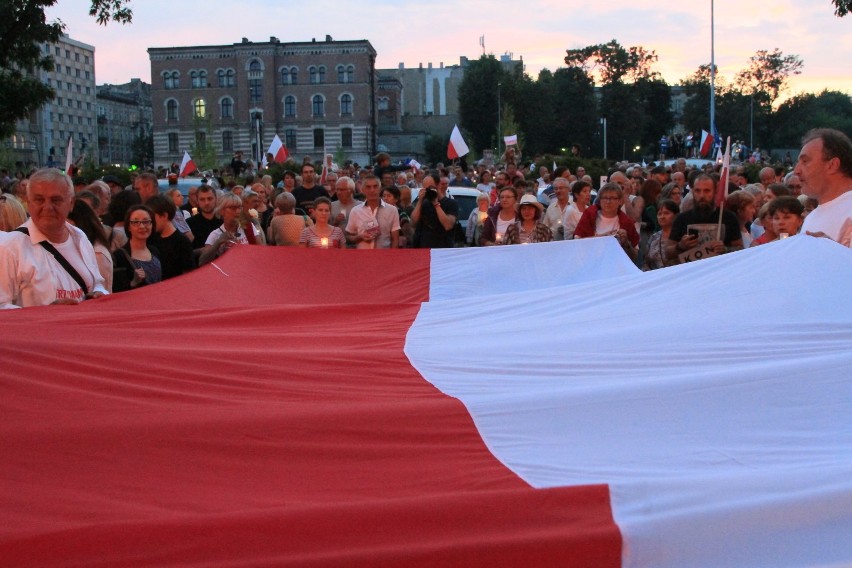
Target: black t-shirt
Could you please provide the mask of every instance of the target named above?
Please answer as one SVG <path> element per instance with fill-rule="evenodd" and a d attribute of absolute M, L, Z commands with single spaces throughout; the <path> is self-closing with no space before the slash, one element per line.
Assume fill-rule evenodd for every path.
<path fill-rule="evenodd" d="M 204 247 L 207 239 L 211 232 L 218 228 L 222 225 L 222 220 L 215 216 L 211 219 L 207 219 L 200 213 L 191 217 L 187 221 L 194 238 L 192 245 L 192 249 L 198 249 Z"/>
<path fill-rule="evenodd" d="M 168 237 L 164 238 L 157 234 L 153 235 L 150 242 L 160 251 L 160 259 L 162 270 L 162 279 L 165 280 L 180 275 L 193 269 L 194 265 L 193 252 L 192 245 L 186 236 L 176 230 L 173 234 Z"/>
<path fill-rule="evenodd" d="M 669 238 L 671 241 L 679 241 L 687 232 L 688 225 L 695 224 L 718 224 L 719 214 L 718 208 L 706 213 L 694 208 L 691 210 L 681 213 L 675 218 Z M 728 210 L 724 210 L 722 218 L 724 227 L 724 236 L 723 241 L 726 246 L 730 246 L 734 242 L 742 239 L 737 218 L 735 214 Z"/>
<path fill-rule="evenodd" d="M 309 189 L 302 186 L 296 187 L 293 191 L 293 195 L 296 200 L 296 207 L 301 209 L 307 213 L 307 206 L 312 206 L 315 200 L 320 197 L 329 197 L 328 193 L 324 187 L 320 185 L 316 185 Z"/>
<path fill-rule="evenodd" d="M 421 207 L 420 217 L 415 234 L 414 241 L 418 248 L 452 248 L 454 244 L 454 227 L 449 230 L 444 229 L 439 220 L 437 212 L 433 204 L 429 201 L 424 201 Z M 440 199 L 440 206 L 446 215 L 458 218 L 458 205 L 453 199 L 447 197 Z"/>

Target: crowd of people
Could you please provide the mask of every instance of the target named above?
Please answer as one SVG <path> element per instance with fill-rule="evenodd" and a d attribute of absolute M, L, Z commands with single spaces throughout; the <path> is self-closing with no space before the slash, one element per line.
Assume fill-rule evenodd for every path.
<path fill-rule="evenodd" d="M 319 165 L 305 158 L 298 172 L 287 170 L 276 185 L 270 175 L 241 174 L 226 180 L 212 173 L 184 196 L 174 185 L 162 193 L 155 173 L 139 173 L 126 188 L 113 175 L 88 183 L 78 183 L 59 170 L 43 169 L 15 180 L 0 179 L 4 192 L 0 197 L 0 309 L 78 301 L 155 284 L 216 260 L 235 246 L 297 246 L 322 249 L 439 248 L 458 246 L 498 246 L 611 236 L 640 268 L 652 270 L 790 237 L 802 232 L 850 246 L 852 238 L 852 141 L 840 131 L 819 128 L 806 134 L 796 167 L 764 167 L 755 183 L 749 183 L 744 165 L 732 165 L 727 198 L 719 201 L 719 165 L 690 170 L 683 158 L 670 167 L 621 164 L 596 187 L 583 168 L 521 168 L 511 147 L 496 166 L 480 164 L 470 168 L 462 163 L 428 169 L 409 164 L 391 165 L 390 155 L 378 154 L 375 165 L 363 168 L 348 163 L 338 167 L 328 155 Z M 459 206 L 449 189 L 456 186 L 478 189 L 476 203 L 462 232 Z"/>

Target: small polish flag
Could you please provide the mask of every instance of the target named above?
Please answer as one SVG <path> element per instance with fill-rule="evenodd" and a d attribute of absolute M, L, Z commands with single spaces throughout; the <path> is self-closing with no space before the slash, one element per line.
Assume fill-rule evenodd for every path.
<path fill-rule="evenodd" d="M 722 207 L 727 199 L 731 156 L 731 140 L 728 136 L 726 150 L 724 156 L 721 156 L 721 147 L 719 151 L 720 155 L 720 162 L 723 164 L 715 198 L 715 203 L 717 207 Z"/>
<path fill-rule="evenodd" d="M 463 139 L 457 125 L 455 125 L 450 138 L 447 153 L 449 159 L 455 159 L 463 156 L 469 153 L 469 148 Z"/>
<path fill-rule="evenodd" d="M 422 165 L 417 161 L 413 159 L 411 159 L 407 164 L 419 170 L 422 170 Z"/>
<path fill-rule="evenodd" d="M 197 168 L 192 159 L 187 151 L 185 151 L 180 167 L 179 177 L 185 177 L 196 170 Z"/>
<path fill-rule="evenodd" d="M 66 152 L 66 157 L 65 170 L 67 175 L 72 175 L 72 171 L 71 168 L 73 164 L 73 137 L 69 136 Z"/>
<path fill-rule="evenodd" d="M 714 139 L 713 135 L 706 131 L 702 130 L 700 150 L 700 156 L 708 156 L 712 150 L 714 143 Z"/>
<path fill-rule="evenodd" d="M 283 163 L 289 158 L 289 153 L 286 147 L 282 142 L 279 136 L 276 134 L 273 139 L 269 149 L 268 153 L 272 154 L 273 158 L 276 163 Z"/>
<path fill-rule="evenodd" d="M 516 133 L 515 135 L 505 136 L 504 137 L 504 142 L 506 146 L 517 145 L 518 143 L 518 137 Z"/>

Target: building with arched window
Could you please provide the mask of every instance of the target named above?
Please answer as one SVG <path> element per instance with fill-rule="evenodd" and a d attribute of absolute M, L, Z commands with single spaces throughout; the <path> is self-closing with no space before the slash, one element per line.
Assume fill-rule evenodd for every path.
<path fill-rule="evenodd" d="M 349 159 L 367 164 L 376 151 L 377 112 L 376 107 L 377 77 L 375 68 L 376 52 L 367 40 L 337 41 L 327 36 L 325 41 L 284 43 L 273 37 L 269 41 L 253 42 L 245 39 L 235 44 L 185 47 L 149 48 L 152 76 L 158 78 L 152 86 L 154 161 L 156 165 L 167 165 L 180 160 L 189 143 L 202 137 L 217 150 L 219 164 L 228 163 L 234 151 L 242 151 L 245 157 L 257 161 L 263 157 L 276 133 L 284 141 L 293 158 L 299 160 L 307 154 L 317 160 L 324 150 L 332 152 L 342 147 Z"/>

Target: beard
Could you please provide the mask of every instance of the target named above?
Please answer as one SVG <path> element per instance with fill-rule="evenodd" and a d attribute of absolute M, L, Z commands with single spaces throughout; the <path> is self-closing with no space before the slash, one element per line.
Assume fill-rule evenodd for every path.
<path fill-rule="evenodd" d="M 715 205 L 712 201 L 710 202 L 699 202 L 695 201 L 694 208 L 700 213 L 706 214 L 711 212 L 715 209 Z"/>

